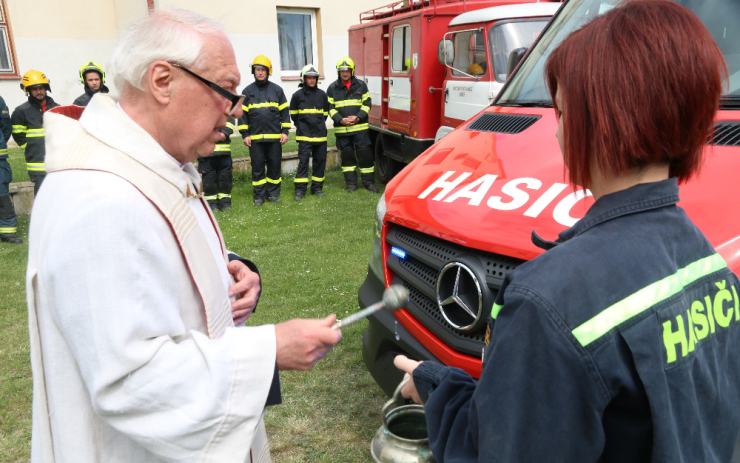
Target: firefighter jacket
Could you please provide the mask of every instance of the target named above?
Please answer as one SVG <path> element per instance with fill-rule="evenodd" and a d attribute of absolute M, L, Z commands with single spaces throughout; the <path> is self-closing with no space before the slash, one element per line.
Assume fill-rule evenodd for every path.
<path fill-rule="evenodd" d="M 0 160 L 8 157 L 7 141 L 10 138 L 12 129 L 10 115 L 7 105 L 2 97 L 0 97 L 0 130 L 3 134 L 0 138 Z"/>
<path fill-rule="evenodd" d="M 279 141 L 281 134 L 288 134 L 291 126 L 287 99 L 281 87 L 269 81 L 256 81 L 245 88 L 242 93 L 245 97 L 242 108 L 244 112 L 239 121 L 239 130 L 242 138 L 249 136 L 253 142 L 266 142 Z"/>
<path fill-rule="evenodd" d="M 236 126 L 233 120 L 228 120 L 225 126 L 220 130 L 225 136 L 224 140 L 215 144 L 215 147 L 212 156 L 224 155 L 229 156 L 231 155 L 231 136 L 236 130 Z"/>
<path fill-rule="evenodd" d="M 322 90 L 316 87 L 312 88 L 304 86 L 295 92 L 292 96 L 290 104 L 290 115 L 296 128 L 296 141 L 300 142 L 321 143 L 327 141 L 327 137 L 326 118 L 329 113 L 329 105 L 327 94 Z"/>
<path fill-rule="evenodd" d="M 40 102 L 34 98 L 29 96 L 28 101 L 16 108 L 11 115 L 12 133 L 13 138 L 20 147 L 25 149 L 25 157 L 27 164 L 27 170 L 30 172 L 45 172 L 44 162 L 45 154 L 45 134 L 43 126 L 43 117 L 42 108 Z M 59 106 L 52 98 L 47 95 L 46 100 L 46 110 Z"/>
<path fill-rule="evenodd" d="M 613 461 L 730 462 L 740 426 L 740 283 L 722 258 L 679 207 L 677 179 L 638 185 L 601 197 L 575 226 L 563 232 L 556 242 L 534 241 L 552 249 L 513 270 L 506 278 L 492 308 L 482 374 L 477 384 L 466 372 L 425 361 L 414 372 L 414 379 L 425 406 L 431 447 L 438 461 Z"/>
<path fill-rule="evenodd" d="M 73 104 L 79 106 L 87 106 L 94 94 L 99 92 L 93 92 L 86 84 L 84 87 L 84 93 L 74 100 Z M 99 90 L 100 93 L 109 93 L 108 87 L 102 84 Z"/>
<path fill-rule="evenodd" d="M 330 105 L 329 116 L 333 119 L 335 128 L 335 135 L 338 136 L 350 135 L 358 131 L 368 130 L 368 116 L 371 106 L 371 98 L 367 87 L 365 83 L 353 76 L 350 81 L 352 82 L 348 90 L 340 78 L 330 85 L 327 91 L 328 100 Z M 345 126 L 340 123 L 342 118 L 354 115 L 360 119 L 356 124 L 349 126 Z"/>

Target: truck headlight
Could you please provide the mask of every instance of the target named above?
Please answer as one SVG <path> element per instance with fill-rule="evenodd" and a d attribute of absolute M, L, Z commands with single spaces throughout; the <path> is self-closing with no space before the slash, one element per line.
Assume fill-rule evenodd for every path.
<path fill-rule="evenodd" d="M 372 253 L 369 260 L 369 268 L 381 282 L 384 282 L 384 275 L 382 263 L 382 249 L 381 240 L 382 228 L 387 208 L 386 207 L 385 194 L 382 194 L 377 204 L 376 209 L 375 223 L 373 241 Z"/>

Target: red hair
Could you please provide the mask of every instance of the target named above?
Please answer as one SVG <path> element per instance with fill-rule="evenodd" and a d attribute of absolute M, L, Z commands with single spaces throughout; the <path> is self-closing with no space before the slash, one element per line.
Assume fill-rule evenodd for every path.
<path fill-rule="evenodd" d="M 545 75 L 557 114 L 562 109 L 564 157 L 571 183 L 588 187 L 591 181 L 592 161 L 605 173 L 617 175 L 655 163 L 668 163 L 670 175 L 685 181 L 698 171 L 701 162 L 702 150 L 712 127 L 722 88 L 722 78 L 726 73 L 722 53 L 701 21 L 687 9 L 670 0 L 632 0 L 598 17 L 566 38 L 553 52 L 547 61 Z M 558 108 L 554 98 L 559 89 L 564 108 Z"/>

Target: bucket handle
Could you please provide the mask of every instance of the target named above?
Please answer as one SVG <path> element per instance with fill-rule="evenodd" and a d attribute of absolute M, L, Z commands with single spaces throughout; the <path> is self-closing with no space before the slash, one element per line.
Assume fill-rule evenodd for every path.
<path fill-rule="evenodd" d="M 402 387 L 410 380 L 410 376 L 406 374 L 402 380 L 395 389 L 393 394 L 391 398 L 387 401 L 385 403 L 382 408 L 382 413 L 385 417 L 389 411 L 400 406 L 404 405 L 408 403 L 407 399 L 403 398 L 401 391 Z"/>

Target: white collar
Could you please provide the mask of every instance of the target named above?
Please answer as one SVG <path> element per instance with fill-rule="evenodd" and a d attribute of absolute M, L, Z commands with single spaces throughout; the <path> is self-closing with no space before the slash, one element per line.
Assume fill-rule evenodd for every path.
<path fill-rule="evenodd" d="M 179 189 L 186 197 L 196 196 L 201 190 L 201 177 L 191 162 L 181 164 L 173 157 L 165 151 L 155 139 L 132 119 L 126 113 L 111 95 L 98 93 L 93 97 L 80 118 L 81 127 L 93 137 L 110 146 L 124 153 L 146 166 Z"/>

